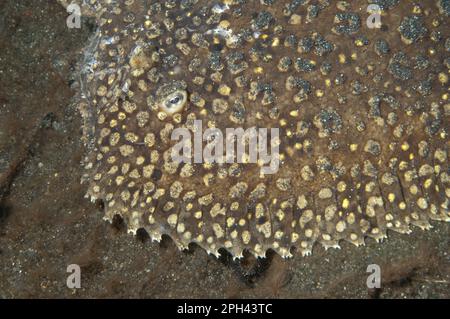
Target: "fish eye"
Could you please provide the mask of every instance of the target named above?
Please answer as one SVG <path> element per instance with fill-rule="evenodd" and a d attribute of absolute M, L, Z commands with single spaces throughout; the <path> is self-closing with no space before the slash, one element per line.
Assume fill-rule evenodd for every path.
<path fill-rule="evenodd" d="M 180 112 L 183 108 L 185 105 L 187 101 L 187 95 L 186 91 L 181 91 L 181 90 L 172 93 L 166 97 L 164 99 L 161 104 L 161 108 L 166 112 L 170 114 L 174 114 Z"/>
<path fill-rule="evenodd" d="M 168 101 L 168 104 L 170 104 L 170 106 L 176 106 L 181 100 L 181 99 L 180 95 L 178 95 Z"/>

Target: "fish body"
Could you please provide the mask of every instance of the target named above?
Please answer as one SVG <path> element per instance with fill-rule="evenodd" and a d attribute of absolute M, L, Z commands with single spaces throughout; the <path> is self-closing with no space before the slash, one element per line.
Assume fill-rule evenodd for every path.
<path fill-rule="evenodd" d="M 111 221 L 115 215 L 121 216 L 132 234 L 143 227 L 155 241 L 167 233 L 182 250 L 194 242 L 216 256 L 222 247 L 238 258 L 245 249 L 257 256 L 264 256 L 268 248 L 285 257 L 291 256 L 293 249 L 308 256 L 317 242 L 328 248 L 337 248 L 342 240 L 361 246 L 367 236 L 381 242 L 390 230 L 409 234 L 413 226 L 429 230 L 432 220 L 449 222 L 450 199 L 448 74 L 450 66 L 449 0 L 427 1 L 421 4 L 392 0 L 347 1 L 305 0 L 250 0 L 78 1 L 83 13 L 97 18 L 98 30 L 87 49 L 80 74 L 81 93 L 80 107 L 84 120 L 84 135 L 88 152 L 84 164 L 89 198 L 105 203 L 105 219 Z M 175 129 L 185 128 L 194 135 L 197 121 L 201 121 L 203 129 L 256 128 L 279 129 L 277 171 L 271 174 L 261 174 L 261 163 L 229 162 L 176 163 L 170 155 L 175 142 L 171 137 Z M 374 27 L 369 22 L 382 21 Z"/>

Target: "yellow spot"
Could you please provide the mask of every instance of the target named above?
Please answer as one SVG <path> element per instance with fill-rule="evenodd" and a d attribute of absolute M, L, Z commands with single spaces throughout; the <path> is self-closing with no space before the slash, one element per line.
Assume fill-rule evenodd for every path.
<path fill-rule="evenodd" d="M 158 112 L 157 116 L 159 120 L 163 121 L 164 120 L 167 118 L 167 113 L 163 112 Z"/>
<path fill-rule="evenodd" d="M 404 161 L 401 161 L 399 164 L 399 169 L 403 171 L 404 170 L 408 168 L 408 163 Z"/>
<path fill-rule="evenodd" d="M 278 231 L 276 232 L 275 232 L 274 236 L 275 238 L 280 240 L 280 238 L 281 240 L 284 234 L 282 231 Z"/>
<path fill-rule="evenodd" d="M 299 114 L 298 110 L 295 110 L 290 112 L 290 116 L 295 117 L 297 117 Z"/>
<path fill-rule="evenodd" d="M 229 228 L 233 226 L 235 222 L 235 219 L 233 217 L 229 217 L 228 219 L 227 217 L 227 227 L 229 227 Z"/>
<path fill-rule="evenodd" d="M 119 149 L 121 153 L 124 157 L 126 157 L 130 155 L 134 152 L 134 148 L 132 146 L 128 145 L 122 145 Z"/>
<path fill-rule="evenodd" d="M 396 197 L 395 194 L 391 193 L 389 194 L 388 195 L 388 199 L 391 203 L 394 202 Z"/>
<path fill-rule="evenodd" d="M 176 214 L 171 214 L 167 219 L 167 221 L 170 226 L 174 228 L 176 226 L 178 218 L 178 215 Z"/>
<path fill-rule="evenodd" d="M 340 181 L 337 185 L 337 190 L 340 192 L 344 192 L 346 189 L 346 183 L 342 181 Z"/>
<path fill-rule="evenodd" d="M 438 78 L 439 78 L 439 82 L 442 84 L 444 84 L 448 83 L 448 75 L 442 72 L 440 72 Z"/>
<path fill-rule="evenodd" d="M 339 59 L 339 63 L 344 64 L 346 63 L 346 57 L 345 55 L 341 53 L 341 55 L 340 53 L 338 57 Z"/>
<path fill-rule="evenodd" d="M 408 143 L 406 142 L 404 142 L 401 147 L 401 148 L 403 151 L 407 151 L 410 147 Z"/>
<path fill-rule="evenodd" d="M 262 74 L 264 73 L 264 69 L 261 67 L 255 67 L 253 71 L 254 71 L 255 74 Z"/>
<path fill-rule="evenodd" d="M 357 39 L 356 41 L 355 39 L 355 45 L 359 47 L 363 46 L 364 44 L 364 43 L 361 39 Z"/>
<path fill-rule="evenodd" d="M 231 23 L 227 20 L 222 20 L 219 24 L 220 27 L 225 29 L 229 28 L 230 24 Z"/>
<path fill-rule="evenodd" d="M 218 93 L 224 96 L 229 96 L 231 92 L 231 88 L 228 86 L 224 84 L 220 85 L 220 86 L 218 90 Z"/>
<path fill-rule="evenodd" d="M 271 47 L 276 47 L 278 46 L 280 41 L 278 37 L 275 37 L 273 40 L 271 45 L 273 46 Z"/>
<path fill-rule="evenodd" d="M 342 203 L 342 207 L 345 209 L 346 209 L 348 208 L 350 203 L 348 199 L 346 198 L 345 198 Z"/>
<path fill-rule="evenodd" d="M 305 232 L 305 236 L 308 238 L 312 237 L 313 233 L 314 232 L 310 229 L 306 229 Z"/>
<path fill-rule="evenodd" d="M 427 209 L 428 208 L 428 204 L 425 198 L 422 197 L 417 200 L 417 202 L 418 206 L 423 210 Z"/>
<path fill-rule="evenodd" d="M 338 232 L 342 232 L 344 231 L 346 227 L 345 222 L 341 221 L 339 221 L 336 225 L 336 229 Z"/>
<path fill-rule="evenodd" d="M 250 241 L 251 237 L 250 232 L 246 230 L 246 232 L 245 230 L 242 234 L 242 239 L 244 243 L 244 244 L 248 244 Z"/>
<path fill-rule="evenodd" d="M 215 234 L 216 237 L 218 238 L 222 238 L 224 235 L 225 234 L 223 229 L 220 224 L 216 223 L 214 223 L 213 226 L 213 230 Z"/>
<path fill-rule="evenodd" d="M 112 128 L 117 126 L 117 120 L 113 119 L 110 121 L 110 127 Z"/>

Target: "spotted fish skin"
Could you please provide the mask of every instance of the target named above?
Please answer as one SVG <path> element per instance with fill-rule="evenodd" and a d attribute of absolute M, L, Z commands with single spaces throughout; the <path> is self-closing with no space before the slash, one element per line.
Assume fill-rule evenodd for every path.
<path fill-rule="evenodd" d="M 417 2 L 388 0 L 350 1 L 302 0 L 146 1 L 134 0 L 120 1 L 78 1 L 84 12 L 96 16 L 99 29 L 86 54 L 81 77 L 82 96 L 80 106 L 85 122 L 84 128 L 88 154 L 84 162 L 89 198 L 104 200 L 107 221 L 120 214 L 132 233 L 143 227 L 155 241 L 167 233 L 182 250 L 193 241 L 214 255 L 223 246 L 235 257 L 241 257 L 244 249 L 263 257 L 268 249 L 273 249 L 285 258 L 291 256 L 293 249 L 308 256 L 317 241 L 326 248 L 337 247 L 342 239 L 360 246 L 368 236 L 380 242 L 390 229 L 402 233 L 411 233 L 411 225 L 429 230 L 431 220 L 450 221 L 450 199 L 448 75 L 450 66 L 449 0 Z M 193 128 L 193 120 L 202 120 L 204 127 L 230 128 L 244 127 L 280 128 L 280 168 L 276 174 L 261 176 L 258 164 L 177 164 L 170 160 L 171 132 L 178 127 Z M 378 4 L 383 11 L 381 29 L 370 29 L 366 24 L 368 4 Z M 171 112 L 166 99 L 177 93 L 175 113 Z"/>

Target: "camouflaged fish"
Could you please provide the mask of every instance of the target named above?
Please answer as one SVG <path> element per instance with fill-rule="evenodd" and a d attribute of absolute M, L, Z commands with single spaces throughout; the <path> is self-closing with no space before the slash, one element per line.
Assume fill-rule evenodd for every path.
<path fill-rule="evenodd" d="M 154 241 L 167 233 L 181 250 L 194 242 L 216 256 L 219 248 L 225 248 L 235 257 L 241 257 L 244 249 L 260 257 L 270 248 L 287 258 L 296 250 L 303 255 L 311 254 L 314 243 L 337 248 L 342 240 L 361 246 L 367 236 L 380 242 L 390 230 L 410 234 L 412 225 L 424 229 L 431 229 L 430 220 L 449 222 L 450 183 L 449 138 L 450 0 L 411 1 L 385 0 L 334 1 L 328 0 L 159 0 L 78 0 L 84 14 L 95 16 L 99 28 L 87 49 L 81 72 L 81 108 L 88 154 L 84 162 L 89 198 L 104 201 L 107 221 L 120 214 L 132 234 L 143 227 Z M 178 163 L 171 160 L 170 151 L 174 144 L 170 133 L 182 127 L 192 130 L 196 120 L 201 120 L 205 127 L 221 129 L 243 127 L 279 128 L 279 171 L 274 174 L 260 174 L 260 163 Z M 381 24 L 369 25 L 377 13 Z"/>

